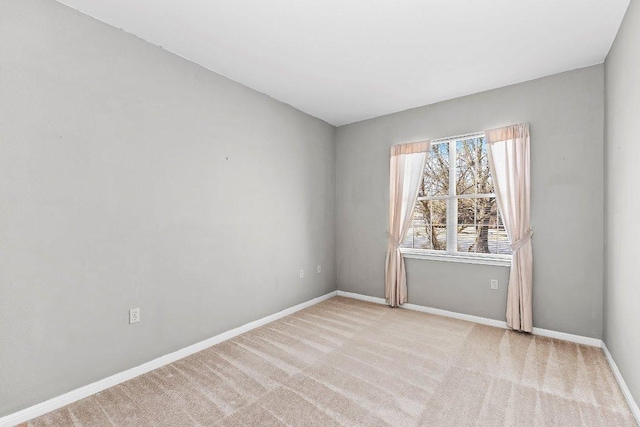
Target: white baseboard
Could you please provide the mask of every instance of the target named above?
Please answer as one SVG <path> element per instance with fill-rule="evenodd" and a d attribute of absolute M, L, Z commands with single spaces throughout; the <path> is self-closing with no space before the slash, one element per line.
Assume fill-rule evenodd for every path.
<path fill-rule="evenodd" d="M 637 423 L 640 427 L 640 409 L 637 403 L 634 399 L 624 379 L 607 347 L 603 341 L 602 348 L 605 355 L 613 373 L 627 402 L 632 413 Z"/>
<path fill-rule="evenodd" d="M 349 292 L 338 290 L 337 293 L 338 296 L 346 297 L 374 303 L 379 304 L 386 304 L 386 300 L 383 298 L 374 297 L 356 293 Z"/>
<path fill-rule="evenodd" d="M 406 303 L 400 307 L 412 310 L 432 314 L 443 316 L 485 325 L 506 329 L 507 329 L 506 322 L 477 316 L 455 312 L 429 307 Z"/>
<path fill-rule="evenodd" d="M 460 313 L 408 303 L 401 306 L 401 308 L 463 320 L 471 322 L 500 328 L 507 329 L 506 322 L 467 314 Z M 588 337 L 538 328 L 533 328 L 533 334 L 577 343 L 601 348 L 602 340 L 595 338 Z M 381 298 L 368 296 L 339 290 L 337 295 L 380 304 L 386 304 L 385 299 Z"/>
<path fill-rule="evenodd" d="M 533 327 L 533 334 L 546 337 L 562 340 L 595 347 L 602 347 L 602 340 L 600 339 L 572 334 L 556 331 Z"/>
<path fill-rule="evenodd" d="M 225 332 L 208 339 L 150 361 L 143 364 L 74 390 L 17 412 L 0 418 L 0 427 L 10 427 L 30 420 L 92 395 L 99 392 L 168 364 L 244 333 L 306 308 L 338 295 L 336 290 L 327 294 L 249 323 Z"/>

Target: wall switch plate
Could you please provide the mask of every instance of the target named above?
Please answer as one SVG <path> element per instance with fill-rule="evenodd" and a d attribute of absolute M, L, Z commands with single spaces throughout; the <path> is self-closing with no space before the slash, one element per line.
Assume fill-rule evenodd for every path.
<path fill-rule="evenodd" d="M 140 308 L 129 309 L 129 323 L 132 324 L 140 322 Z"/>
<path fill-rule="evenodd" d="M 321 272 L 321 265 L 318 265 L 317 268 L 317 274 L 320 274 Z"/>
<path fill-rule="evenodd" d="M 300 279 L 304 278 L 304 270 L 302 269 L 300 269 L 299 275 Z"/>
<path fill-rule="evenodd" d="M 492 279 L 491 282 L 491 289 L 493 290 L 497 290 L 498 288 L 498 280 L 494 279 Z"/>

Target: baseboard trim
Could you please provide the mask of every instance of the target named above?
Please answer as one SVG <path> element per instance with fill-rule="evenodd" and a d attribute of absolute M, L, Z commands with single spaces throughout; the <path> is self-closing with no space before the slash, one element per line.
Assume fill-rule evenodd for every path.
<path fill-rule="evenodd" d="M 419 305 L 406 303 L 402 305 L 401 308 L 463 320 L 471 322 L 500 328 L 507 329 L 506 322 L 482 317 Z M 533 334 L 596 347 L 601 347 L 602 343 L 600 339 L 560 332 L 539 328 L 533 328 Z M 386 304 L 386 299 L 348 292 L 338 290 L 338 295 L 379 304 Z"/>
<path fill-rule="evenodd" d="M 602 349 L 613 373 L 635 419 L 637 424 L 640 426 L 640 409 L 637 403 L 633 397 L 625 381 L 614 360 L 605 343 L 603 341 L 602 345 Z"/>
<path fill-rule="evenodd" d="M 416 311 L 448 317 L 471 322 L 500 328 L 507 329 L 506 322 L 482 317 L 440 309 L 412 304 L 407 303 L 400 307 L 415 311 Z"/>
<path fill-rule="evenodd" d="M 378 304 L 386 304 L 386 300 L 383 298 L 374 297 L 356 293 L 349 292 L 338 290 L 337 293 L 338 296 L 346 297 L 359 300 L 370 302 Z"/>
<path fill-rule="evenodd" d="M 0 427 L 10 427 L 30 420 L 87 397 L 168 364 L 254 329 L 336 296 L 338 292 L 334 291 L 329 293 L 233 329 L 192 345 L 152 360 L 143 364 L 82 387 L 19 411 L 0 418 Z"/>
<path fill-rule="evenodd" d="M 601 347 L 603 341 L 600 339 L 572 334 L 556 331 L 533 327 L 533 334 L 546 337 L 562 340 L 595 347 Z"/>

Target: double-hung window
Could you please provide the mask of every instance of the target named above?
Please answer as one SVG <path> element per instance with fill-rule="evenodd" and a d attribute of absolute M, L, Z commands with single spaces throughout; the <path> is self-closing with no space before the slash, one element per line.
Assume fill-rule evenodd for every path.
<path fill-rule="evenodd" d="M 432 259 L 501 265 L 510 265 L 511 255 L 508 238 L 499 213 L 489 166 L 487 144 L 483 133 L 433 141 L 428 155 L 411 224 L 401 248 L 405 256 Z"/>

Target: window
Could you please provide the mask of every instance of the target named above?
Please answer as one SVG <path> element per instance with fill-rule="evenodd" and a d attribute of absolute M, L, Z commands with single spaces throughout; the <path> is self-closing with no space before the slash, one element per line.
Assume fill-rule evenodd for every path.
<path fill-rule="evenodd" d="M 472 262 L 484 262 L 491 261 L 500 265 L 509 265 L 511 252 L 508 238 L 499 214 L 489 167 L 487 147 L 483 133 L 463 137 L 434 141 L 429 151 L 410 228 L 401 247 L 405 255 L 429 258 L 450 258 Z"/>

